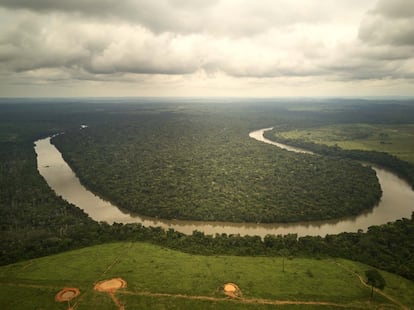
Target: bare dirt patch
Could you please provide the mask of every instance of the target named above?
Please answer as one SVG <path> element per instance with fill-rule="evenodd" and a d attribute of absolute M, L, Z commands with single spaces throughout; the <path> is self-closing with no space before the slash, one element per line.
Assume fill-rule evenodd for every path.
<path fill-rule="evenodd" d="M 80 290 L 77 288 L 64 288 L 56 294 L 55 299 L 58 302 L 68 302 L 72 300 L 72 299 L 76 297 L 80 294 Z"/>
<path fill-rule="evenodd" d="M 118 308 L 119 310 L 123 310 L 125 309 L 124 304 L 123 304 L 115 297 L 114 292 L 119 289 L 124 288 L 127 286 L 127 282 L 121 278 L 112 278 L 114 279 L 99 281 L 94 287 L 95 290 L 100 292 L 104 292 L 108 293 L 115 304 Z"/>
<path fill-rule="evenodd" d="M 237 285 L 233 283 L 225 283 L 223 287 L 224 294 L 230 297 L 235 298 L 241 298 L 242 296 L 242 295 L 241 291 Z"/>
<path fill-rule="evenodd" d="M 108 280 L 104 280 L 97 283 L 94 288 L 96 291 L 105 292 L 113 292 L 121 288 L 125 288 L 127 285 L 126 281 L 121 278 L 115 278 Z"/>

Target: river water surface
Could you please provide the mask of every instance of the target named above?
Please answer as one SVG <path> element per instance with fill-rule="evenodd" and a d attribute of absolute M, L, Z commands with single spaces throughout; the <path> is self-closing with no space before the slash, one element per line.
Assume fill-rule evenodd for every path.
<path fill-rule="evenodd" d="M 70 167 L 63 159 L 61 154 L 50 141 L 50 137 L 35 142 L 35 150 L 37 154 L 37 163 L 39 172 L 54 191 L 64 199 L 82 209 L 93 219 L 97 221 L 105 221 L 111 224 L 115 222 L 122 223 L 140 223 L 145 226 L 159 226 L 166 229 L 170 228 L 189 235 L 195 230 L 209 234 L 224 233 L 228 234 L 255 235 L 263 237 L 268 234 L 282 234 L 295 233 L 299 236 L 335 234 L 342 232 L 355 232 L 360 229 L 365 230 L 370 226 L 382 224 L 405 217 L 410 218 L 414 208 L 414 192 L 406 182 L 395 175 L 383 169 L 375 168 L 383 193 L 380 203 L 371 210 L 360 215 L 337 220 L 273 224 L 236 223 L 171 220 L 159 219 L 132 214 L 121 210 L 116 206 L 95 195 L 84 187 Z M 271 141 L 263 137 L 263 132 L 272 128 L 268 128 L 251 132 L 248 136 L 261 142 L 271 144 L 295 152 L 309 152 Z"/>

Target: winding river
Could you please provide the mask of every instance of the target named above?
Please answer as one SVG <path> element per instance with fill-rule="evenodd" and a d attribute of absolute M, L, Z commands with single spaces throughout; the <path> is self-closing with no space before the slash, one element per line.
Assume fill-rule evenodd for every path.
<path fill-rule="evenodd" d="M 207 234 L 214 234 L 219 233 L 247 235 L 257 235 L 263 237 L 268 234 L 282 234 L 295 233 L 299 236 L 335 234 L 342 232 L 355 232 L 360 229 L 365 230 L 370 226 L 382 224 L 405 217 L 410 218 L 414 208 L 414 192 L 406 182 L 395 175 L 383 169 L 375 168 L 383 193 L 380 203 L 371 210 L 357 216 L 335 220 L 306 222 L 265 224 L 193 221 L 167 220 L 136 215 L 125 211 L 95 195 L 84 187 L 70 167 L 63 159 L 61 154 L 50 141 L 51 137 L 35 141 L 35 150 L 37 154 L 37 165 L 40 173 L 55 192 L 64 199 L 82 209 L 93 219 L 97 221 L 105 221 L 111 224 L 115 222 L 122 223 L 140 223 L 145 226 L 159 226 L 166 229 L 170 228 L 189 235 L 195 230 L 201 231 Z M 267 128 L 251 132 L 248 136 L 259 141 L 296 152 L 309 152 L 271 141 L 263 137 L 263 132 L 272 128 Z"/>

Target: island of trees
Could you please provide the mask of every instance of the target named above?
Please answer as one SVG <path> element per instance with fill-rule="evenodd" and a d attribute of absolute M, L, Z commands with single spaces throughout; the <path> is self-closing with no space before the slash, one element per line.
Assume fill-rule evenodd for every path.
<path fill-rule="evenodd" d="M 375 172 L 371 169 L 351 160 L 291 153 L 256 141 L 248 137 L 250 124 L 226 115 L 207 113 L 201 115 L 173 113 L 155 113 L 139 115 L 127 115 L 80 130 L 68 131 L 52 140 L 86 187 L 124 209 L 143 215 L 171 219 L 244 222 L 287 222 L 332 219 L 357 214 L 376 205 L 381 196 L 381 191 Z"/>

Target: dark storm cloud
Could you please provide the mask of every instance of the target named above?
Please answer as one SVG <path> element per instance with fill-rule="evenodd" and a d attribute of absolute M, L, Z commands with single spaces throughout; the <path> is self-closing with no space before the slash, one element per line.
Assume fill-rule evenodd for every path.
<path fill-rule="evenodd" d="M 414 45 L 414 0 L 380 0 L 377 4 L 374 10 L 370 11 L 365 17 L 361 24 L 359 31 L 359 38 L 364 42 L 375 45 L 393 45 L 397 46 Z"/>
<path fill-rule="evenodd" d="M 348 48 L 344 47 L 345 51 L 333 60 L 322 65 L 324 69 L 330 73 L 327 75 L 340 80 L 348 81 L 355 80 L 372 80 L 395 79 L 412 79 L 414 76 L 414 47 L 408 46 L 399 47 L 384 45 L 386 46 L 369 46 L 359 44 Z"/>
<path fill-rule="evenodd" d="M 157 8 L 164 6 L 186 9 L 201 9 L 210 7 L 218 2 L 218 0 L 211 0 L 207 1 L 203 0 L 158 0 L 158 1 L 142 0 L 62 0 L 1 0 L 0 5 L 4 7 L 18 9 L 26 9 L 36 11 L 50 11 L 54 10 L 58 11 L 75 12 L 96 15 L 106 15 L 111 14 L 130 15 L 132 13 L 137 13 L 140 11 L 144 11 L 150 7 Z"/>
<path fill-rule="evenodd" d="M 412 18 L 414 15 L 414 1 L 410 0 L 379 0 L 373 12 L 373 13 L 381 15 L 390 18 Z"/>
<path fill-rule="evenodd" d="M 11 0 L 0 0 L 0 6 L 10 9 L 31 11 L 45 14 L 48 13 L 59 12 L 65 14 L 74 14 L 89 18 L 100 20 L 105 19 L 136 23 L 142 25 L 155 32 L 173 31 L 188 32 L 199 29 L 202 25 L 201 21 L 186 11 L 189 9 L 194 9 L 201 10 L 209 7 L 200 1 L 193 2 L 181 0 L 170 1 L 166 0 L 153 1 L 151 0 L 71 0 L 67 1 L 61 0 L 21 0 L 17 1 Z M 204 1 L 208 3 L 214 4 L 214 1 Z"/>
<path fill-rule="evenodd" d="M 297 14 L 292 10 L 281 8 L 277 10 L 272 9 L 264 10 L 258 9 L 256 4 L 250 4 L 236 0 L 229 0 L 221 2 L 217 0 L 38 0 L 34 1 L 30 0 L 0 0 L 0 7 L 6 8 L 10 10 L 17 10 L 35 12 L 41 14 L 57 13 L 62 14 L 69 14 L 96 21 L 126 23 L 140 25 L 157 34 L 167 32 L 184 34 L 201 33 L 213 33 L 217 35 L 226 35 L 235 36 L 254 35 L 263 31 L 274 24 L 289 23 L 294 19 L 312 18 L 305 15 Z M 267 3 L 272 0 L 262 0 Z"/>
<path fill-rule="evenodd" d="M 136 1 L 130 0 L 69 0 L 71 1 L 63 0 L 34 0 L 36 1 L 28 0 L 0 0 L 0 6 L 10 9 L 17 9 L 28 10 L 38 12 L 52 12 L 56 11 L 70 13 L 74 12 L 90 16 L 94 16 L 109 17 L 107 16 L 131 17 L 135 15 L 138 18 L 147 13 L 151 13 L 149 1 L 140 0 Z M 158 1 L 164 4 L 166 1 Z M 156 4 L 151 7 L 155 8 Z"/>
<path fill-rule="evenodd" d="M 414 1 L 410 0 L 379 0 L 374 8 L 366 13 L 360 25 L 358 34 L 359 44 L 353 49 L 349 50 L 343 54 L 341 64 L 338 66 L 334 64 L 328 67 L 334 72 L 341 73 L 344 78 L 353 79 L 413 79 L 414 73 Z"/>
<path fill-rule="evenodd" d="M 276 2 L 272 0 L 261 0 L 259 5 L 256 1 L 233 0 L 98 0 L 0 0 L 0 7 L 12 10 L 30 11 L 45 14 L 57 12 L 61 14 L 71 14 L 101 21 L 108 20 L 131 23 L 141 25 L 155 33 L 170 32 L 187 34 L 192 33 L 210 33 L 215 35 L 240 37 L 257 35 L 267 31 L 272 28 L 295 23 L 318 23 L 327 19 L 332 8 L 336 6 L 325 1 L 323 6 L 316 6 L 309 2 L 305 1 L 279 0 Z"/>

